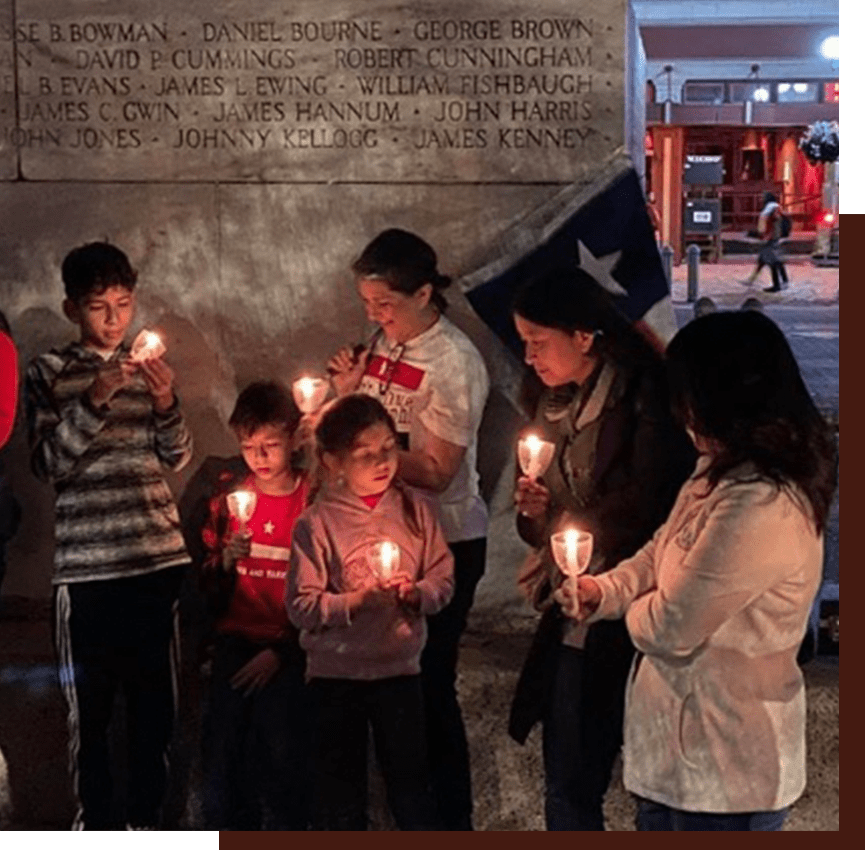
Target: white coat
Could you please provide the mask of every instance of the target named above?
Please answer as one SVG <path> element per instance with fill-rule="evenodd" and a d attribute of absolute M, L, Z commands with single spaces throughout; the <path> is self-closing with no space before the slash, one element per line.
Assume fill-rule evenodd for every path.
<path fill-rule="evenodd" d="M 636 555 L 596 578 L 602 593 L 600 606 L 590 619 L 624 617 L 637 651 L 627 687 L 624 739 L 624 785 L 641 797 L 686 811 L 726 813 L 777 810 L 794 802 L 805 788 L 805 688 L 796 658 L 820 580 L 823 556 L 823 537 L 817 534 L 807 501 L 795 488 L 779 488 L 746 466 L 730 472 L 712 489 L 701 475 L 709 460 L 702 456 L 693 477 L 684 484 L 668 520 Z"/>

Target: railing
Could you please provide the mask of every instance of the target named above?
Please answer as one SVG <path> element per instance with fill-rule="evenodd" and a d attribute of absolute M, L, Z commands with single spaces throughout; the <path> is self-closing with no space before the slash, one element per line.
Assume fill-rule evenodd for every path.
<path fill-rule="evenodd" d="M 818 194 L 796 195 L 784 195 L 783 184 L 767 184 L 758 189 L 754 187 L 718 187 L 721 200 L 721 231 L 748 231 L 756 229 L 758 216 L 763 207 L 763 191 L 771 191 L 779 198 L 784 212 L 791 218 L 794 231 L 811 231 L 822 208 L 822 197 Z"/>

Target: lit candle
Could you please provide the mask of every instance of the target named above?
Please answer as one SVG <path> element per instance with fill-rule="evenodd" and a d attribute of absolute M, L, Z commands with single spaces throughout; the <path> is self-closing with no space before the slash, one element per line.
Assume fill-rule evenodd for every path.
<path fill-rule="evenodd" d="M 554 560 L 565 575 L 570 592 L 572 603 L 567 613 L 574 618 L 579 610 L 579 606 L 577 592 L 578 576 L 587 569 L 591 558 L 593 539 L 591 533 L 571 527 L 552 535 L 551 540 L 551 547 Z"/>
<path fill-rule="evenodd" d="M 132 345 L 130 355 L 130 359 L 135 362 L 140 362 L 160 357 L 165 353 L 166 348 L 159 334 L 144 328 L 136 337 Z"/>
<path fill-rule="evenodd" d="M 518 457 L 521 469 L 525 475 L 533 481 L 542 475 L 548 467 L 552 459 L 555 447 L 553 443 L 542 439 L 536 434 L 531 433 L 520 439 L 518 443 Z"/>
<path fill-rule="evenodd" d="M 399 545 L 390 541 L 383 541 L 370 546 L 370 560 L 373 568 L 377 575 L 386 580 L 391 578 L 394 572 L 398 569 L 400 557 Z"/>
<path fill-rule="evenodd" d="M 227 499 L 228 509 L 232 516 L 238 520 L 241 532 L 246 531 L 246 525 L 253 515 L 257 501 L 255 491 L 239 490 L 228 494 Z"/>
<path fill-rule="evenodd" d="M 292 386 L 292 391 L 295 402 L 300 410 L 306 414 L 314 412 L 323 404 L 329 388 L 328 382 L 323 379 L 304 376 L 295 381 Z"/>

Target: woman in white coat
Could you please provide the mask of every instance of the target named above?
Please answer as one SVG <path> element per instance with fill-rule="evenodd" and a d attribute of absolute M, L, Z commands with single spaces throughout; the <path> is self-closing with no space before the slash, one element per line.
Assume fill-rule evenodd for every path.
<path fill-rule="evenodd" d="M 686 325 L 668 347 L 668 370 L 674 409 L 701 454 L 694 474 L 684 485 L 667 521 L 638 553 L 602 575 L 579 578 L 577 612 L 564 584 L 559 591 L 564 608 L 586 621 L 623 616 L 637 651 L 627 687 L 624 738 L 624 785 L 638 797 L 638 830 L 778 830 L 805 786 L 805 688 L 796 657 L 821 578 L 824 527 L 837 480 L 837 456 L 832 436 L 812 401 L 784 335 L 770 319 L 755 310 L 710 314 Z"/>

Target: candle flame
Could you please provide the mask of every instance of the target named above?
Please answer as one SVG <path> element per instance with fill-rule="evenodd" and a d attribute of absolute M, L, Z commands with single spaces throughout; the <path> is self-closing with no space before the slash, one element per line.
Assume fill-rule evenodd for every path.
<path fill-rule="evenodd" d="M 579 532 L 574 528 L 570 528 L 565 531 L 565 538 L 566 556 L 569 566 L 576 568 L 577 564 L 577 551 L 579 536 Z"/>
<path fill-rule="evenodd" d="M 389 579 L 392 575 L 394 570 L 398 569 L 400 554 L 399 545 L 390 541 L 382 541 L 372 546 L 369 554 L 371 566 L 378 576 L 385 579 Z"/>
<path fill-rule="evenodd" d="M 303 413 L 312 413 L 322 406 L 328 391 L 329 385 L 327 381 L 320 378 L 308 376 L 303 376 L 294 381 L 292 385 L 292 392 L 295 402 Z"/>
<path fill-rule="evenodd" d="M 161 337 L 158 333 L 146 329 L 142 329 L 133 342 L 130 355 L 132 360 L 137 362 L 160 357 L 166 350 L 165 345 Z"/>
<path fill-rule="evenodd" d="M 303 377 L 297 380 L 297 384 L 298 388 L 301 393 L 307 400 L 310 399 L 315 389 L 315 380 L 309 377 Z"/>
<path fill-rule="evenodd" d="M 540 449 L 542 440 L 535 434 L 529 434 L 524 439 L 525 444 L 530 451 L 534 454 L 538 453 Z"/>

